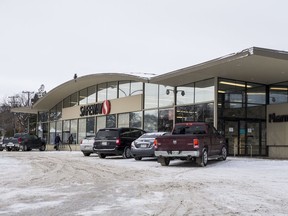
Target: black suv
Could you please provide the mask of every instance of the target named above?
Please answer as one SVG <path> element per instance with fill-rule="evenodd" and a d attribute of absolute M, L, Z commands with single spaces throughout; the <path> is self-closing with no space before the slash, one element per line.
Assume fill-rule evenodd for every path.
<path fill-rule="evenodd" d="M 32 134 L 24 133 L 16 133 L 13 137 L 18 139 L 19 146 L 20 144 L 20 149 L 22 149 L 22 151 L 29 151 L 33 149 L 38 149 L 41 151 L 45 151 L 46 147 L 46 141 L 37 136 Z"/>
<path fill-rule="evenodd" d="M 147 133 L 145 131 L 137 128 L 127 128 L 121 127 L 123 128 L 106 128 L 98 130 L 95 137 L 94 146 L 94 151 L 97 153 L 100 158 L 106 158 L 104 157 L 109 156 L 122 155 L 124 159 L 125 158 L 130 158 L 132 157 L 131 152 L 131 143 L 136 139 L 145 133 Z"/>

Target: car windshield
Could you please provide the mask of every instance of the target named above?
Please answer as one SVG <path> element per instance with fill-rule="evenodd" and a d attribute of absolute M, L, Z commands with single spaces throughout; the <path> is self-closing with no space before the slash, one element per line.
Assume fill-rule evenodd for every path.
<path fill-rule="evenodd" d="M 155 138 L 161 135 L 162 134 L 150 133 L 148 134 L 144 134 L 139 138 Z"/>
<path fill-rule="evenodd" d="M 96 138 L 101 139 L 114 139 L 112 138 L 116 139 L 119 135 L 118 131 L 114 130 L 101 130 L 97 132 L 96 137 Z"/>

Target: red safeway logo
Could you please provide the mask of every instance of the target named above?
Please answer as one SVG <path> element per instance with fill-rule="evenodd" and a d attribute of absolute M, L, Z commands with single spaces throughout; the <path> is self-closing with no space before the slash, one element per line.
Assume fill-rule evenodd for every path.
<path fill-rule="evenodd" d="M 102 114 L 107 115 L 110 113 L 111 108 L 111 104 L 109 100 L 105 100 L 102 105 Z"/>

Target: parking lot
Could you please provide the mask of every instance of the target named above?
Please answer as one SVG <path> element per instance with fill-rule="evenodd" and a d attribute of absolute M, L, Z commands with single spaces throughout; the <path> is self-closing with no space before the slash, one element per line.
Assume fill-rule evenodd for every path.
<path fill-rule="evenodd" d="M 180 161 L 172 161 L 169 167 L 163 167 L 152 159 L 144 159 L 140 161 L 118 157 L 108 157 L 102 160 L 96 156 L 84 157 L 80 151 L 50 151 L 40 152 L 35 150 L 28 152 L 0 152 L 1 182 L 0 195 L 0 215 L 114 215 L 222 215 L 287 215 L 288 209 L 288 161 L 278 160 L 228 157 L 226 161 L 209 161 L 207 167 L 199 167 L 190 162 Z"/>

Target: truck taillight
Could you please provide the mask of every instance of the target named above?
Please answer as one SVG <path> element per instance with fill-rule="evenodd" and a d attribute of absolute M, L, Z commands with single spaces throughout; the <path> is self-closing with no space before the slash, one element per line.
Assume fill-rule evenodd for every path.
<path fill-rule="evenodd" d="M 153 143 L 155 149 L 156 149 L 158 144 L 157 139 L 155 139 Z"/>
<path fill-rule="evenodd" d="M 199 148 L 199 139 L 193 139 L 193 142 L 194 148 Z"/>
<path fill-rule="evenodd" d="M 18 140 L 19 145 L 22 141 L 22 138 L 20 136 L 18 139 Z"/>
<path fill-rule="evenodd" d="M 116 140 L 116 145 L 120 145 L 121 143 L 120 139 L 118 137 Z"/>

